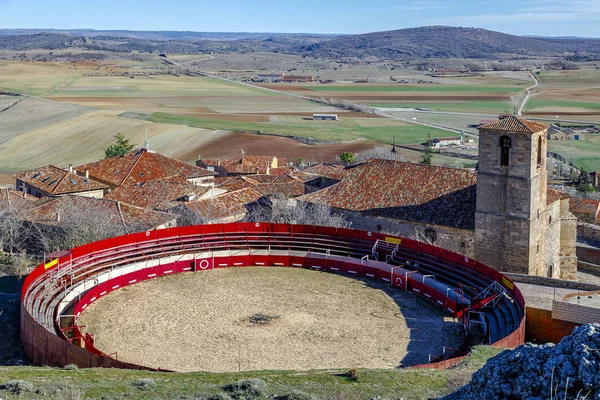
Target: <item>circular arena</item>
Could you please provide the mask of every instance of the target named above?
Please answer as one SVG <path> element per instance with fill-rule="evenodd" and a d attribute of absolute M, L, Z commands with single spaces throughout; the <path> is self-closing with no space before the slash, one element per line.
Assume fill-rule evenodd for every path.
<path fill-rule="evenodd" d="M 22 293 L 21 335 L 26 353 L 36 365 L 125 368 L 182 371 L 225 371 L 280 369 L 427 367 L 445 368 L 459 361 L 473 339 L 500 347 L 512 347 L 524 342 L 524 299 L 516 286 L 501 273 L 463 256 L 423 243 L 373 232 L 313 226 L 260 223 L 233 223 L 182 227 L 133 234 L 92 243 L 71 250 L 41 264 L 26 278 Z"/>

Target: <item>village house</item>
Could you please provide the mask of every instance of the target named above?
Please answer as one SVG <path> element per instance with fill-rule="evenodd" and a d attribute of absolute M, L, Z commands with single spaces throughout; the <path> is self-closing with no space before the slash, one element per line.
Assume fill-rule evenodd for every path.
<path fill-rule="evenodd" d="M 205 159 L 199 158 L 196 162 L 196 166 L 202 168 L 215 172 L 219 177 L 258 174 L 280 174 L 288 171 L 286 159 L 272 156 L 242 155 L 228 159 Z"/>
<path fill-rule="evenodd" d="M 434 148 L 444 148 L 454 146 L 460 146 L 462 143 L 462 138 L 460 137 L 453 137 L 451 138 L 434 138 L 431 142 L 431 146 Z"/>
<path fill-rule="evenodd" d="M 73 168 L 80 174 L 87 176 L 114 189 L 123 185 L 134 185 L 153 180 L 169 178 L 173 177 L 183 179 L 188 183 L 195 185 L 210 186 L 216 173 L 172 158 L 167 157 L 155 152 L 143 148 L 124 155 L 100 160 Z"/>
<path fill-rule="evenodd" d="M 291 175 L 286 174 L 282 175 L 276 175 L 256 174 L 254 175 L 215 178 L 215 187 L 229 191 L 238 190 L 244 188 L 251 188 L 266 197 L 277 196 L 283 196 L 290 198 L 301 196 L 305 194 L 305 182 L 301 179 Z"/>
<path fill-rule="evenodd" d="M 38 198 L 30 195 L 23 191 L 12 190 L 7 187 L 0 187 L 0 212 L 18 212 L 27 208 L 33 205 Z"/>
<path fill-rule="evenodd" d="M 211 186 L 198 186 L 190 184 L 185 181 L 174 181 L 171 179 L 142 182 L 136 185 L 122 185 L 110 192 L 105 198 L 118 201 L 140 207 L 162 211 L 169 209 L 183 202 L 198 200 L 208 198 L 225 192 L 225 190 Z"/>
<path fill-rule="evenodd" d="M 15 175 L 17 189 L 37 198 L 48 196 L 57 196 L 69 194 L 88 197 L 102 198 L 109 186 L 90 178 L 89 175 L 78 175 L 71 166 L 69 169 L 63 169 L 52 165 L 48 165 L 31 170 L 22 172 Z"/>

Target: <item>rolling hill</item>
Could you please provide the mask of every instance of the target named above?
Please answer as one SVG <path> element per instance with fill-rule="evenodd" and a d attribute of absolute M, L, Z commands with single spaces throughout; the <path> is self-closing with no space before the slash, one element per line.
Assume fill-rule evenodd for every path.
<path fill-rule="evenodd" d="M 462 58 L 484 58 L 552 56 L 562 56 L 566 53 L 585 54 L 600 54 L 600 39 L 568 38 L 545 38 L 518 36 L 477 28 L 430 26 L 356 35 L 334 36 L 303 34 L 266 34 L 172 32 L 96 31 L 83 30 L 40 32 L 29 34 L 30 30 L 0 30 L 0 49 L 10 50 L 53 49 L 76 48 L 89 50 L 125 52 L 135 50 L 147 52 L 182 53 L 239 53 L 259 51 L 296 54 L 327 58 L 367 57 L 371 56 L 383 59 Z M 6 36 L 10 32 L 18 34 Z"/>

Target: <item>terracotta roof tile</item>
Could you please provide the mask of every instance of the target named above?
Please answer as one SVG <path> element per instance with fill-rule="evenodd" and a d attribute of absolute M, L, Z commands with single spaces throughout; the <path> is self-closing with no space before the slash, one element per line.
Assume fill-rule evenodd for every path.
<path fill-rule="evenodd" d="M 480 130 L 498 131 L 514 133 L 527 133 L 529 134 L 534 133 L 548 129 L 548 125 L 531 121 L 513 116 L 503 116 L 497 121 L 483 125 L 477 128 Z"/>
<path fill-rule="evenodd" d="M 278 158 L 274 156 L 243 155 L 231 158 L 232 159 L 204 159 L 198 160 L 197 165 L 204 165 L 208 167 L 222 167 L 228 174 L 248 174 L 265 173 L 267 169 L 267 166 L 272 167 L 276 158 L 277 160 L 276 168 L 281 168 L 286 166 L 287 162 L 285 158 Z"/>
<path fill-rule="evenodd" d="M 596 223 L 600 222 L 600 200 L 589 199 L 585 199 L 578 197 L 570 197 L 569 208 L 570 212 L 576 216 L 579 220 L 590 223 Z"/>
<path fill-rule="evenodd" d="M 15 175 L 15 177 L 31 186 L 35 187 L 42 191 L 52 195 L 57 195 L 107 189 L 109 187 L 91 178 L 86 178 L 75 173 L 52 165 L 48 165 L 31 170 L 22 172 Z"/>
<path fill-rule="evenodd" d="M 110 192 L 105 198 L 122 202 L 139 207 L 160 210 L 165 210 L 175 206 L 186 197 L 194 199 L 210 193 L 213 189 L 211 187 L 199 186 L 186 183 L 174 182 L 170 180 L 155 180 L 133 185 L 122 185 Z"/>
<path fill-rule="evenodd" d="M 565 192 L 553 189 L 548 189 L 547 192 L 547 205 L 549 205 L 561 199 L 569 198 L 570 196 Z"/>
<path fill-rule="evenodd" d="M 75 168 L 79 173 L 84 174 L 87 169 L 91 177 L 114 186 L 118 186 L 124 184 L 131 184 L 164 178 L 177 176 L 181 176 L 187 179 L 214 176 L 215 173 L 199 167 L 143 149 L 132 152 L 120 157 L 114 157 L 100 160 L 87 164 L 82 165 Z"/>
<path fill-rule="evenodd" d="M 255 174 L 238 177 L 228 177 L 225 179 L 218 179 L 215 185 L 220 188 L 230 191 L 233 191 L 245 188 L 251 188 L 265 196 L 279 195 L 280 194 L 289 197 L 297 197 L 305 194 L 305 186 L 303 181 L 292 176 L 288 175 L 277 175 Z"/>
<path fill-rule="evenodd" d="M 235 191 L 229 192 L 206 199 L 186 203 L 171 210 L 177 213 L 176 209 L 185 209 L 197 215 L 201 218 L 213 222 L 234 218 L 238 220 L 242 219 L 250 209 L 260 204 L 267 203 L 262 194 L 250 188 L 245 188 Z"/>
<path fill-rule="evenodd" d="M 342 181 L 327 188 L 298 198 L 304 202 L 327 204 L 333 207 L 346 210 L 363 212 L 374 215 L 417 221 L 468 229 L 474 229 L 476 186 L 476 173 L 467 170 L 423 165 L 403 162 L 374 159 L 346 169 Z"/>
<path fill-rule="evenodd" d="M 316 175 L 330 178 L 335 179 L 341 179 L 345 171 L 344 167 L 337 165 L 326 163 L 320 163 L 311 166 L 302 170 L 302 172 Z"/>

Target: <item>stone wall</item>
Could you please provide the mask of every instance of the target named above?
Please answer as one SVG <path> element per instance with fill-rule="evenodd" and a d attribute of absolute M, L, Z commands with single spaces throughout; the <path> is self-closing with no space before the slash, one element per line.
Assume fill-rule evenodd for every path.
<path fill-rule="evenodd" d="M 552 318 L 579 324 L 596 323 L 600 320 L 600 308 L 561 301 L 554 300 L 552 307 Z"/>
<path fill-rule="evenodd" d="M 350 228 L 368 231 L 379 232 L 383 232 L 424 242 L 430 243 L 436 246 L 473 258 L 474 254 L 474 240 L 473 231 L 443 226 L 396 219 L 372 216 L 358 212 L 336 209 L 335 213 L 340 214 L 351 223 Z"/>
<path fill-rule="evenodd" d="M 545 233 L 545 270 L 543 275 L 548 277 L 559 278 L 560 276 L 560 249 L 561 229 L 560 206 L 560 201 L 556 201 L 547 208 L 546 213 L 546 217 L 547 223 Z"/>

